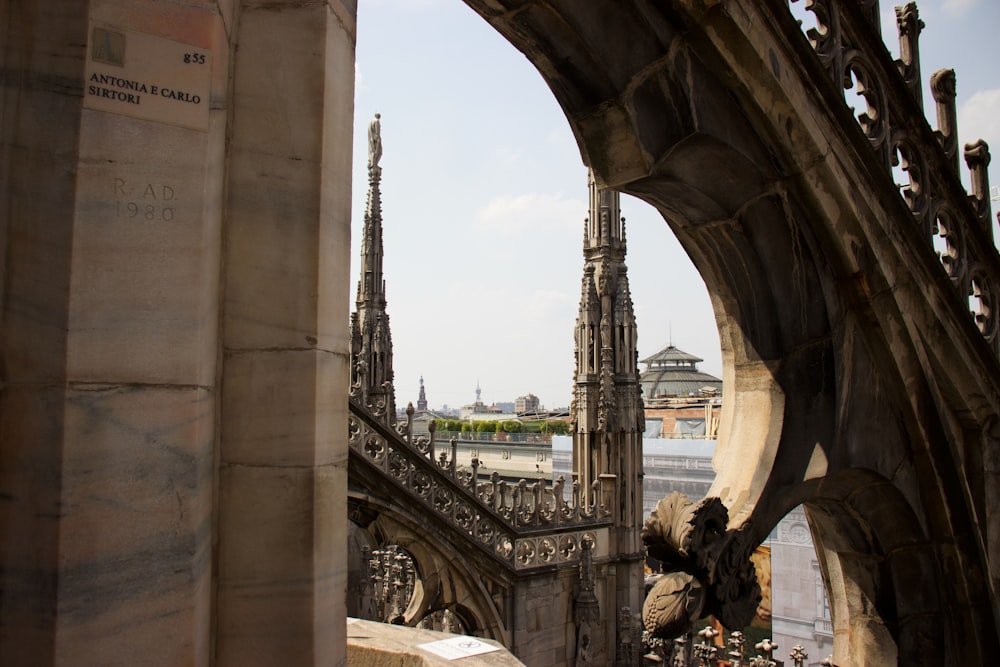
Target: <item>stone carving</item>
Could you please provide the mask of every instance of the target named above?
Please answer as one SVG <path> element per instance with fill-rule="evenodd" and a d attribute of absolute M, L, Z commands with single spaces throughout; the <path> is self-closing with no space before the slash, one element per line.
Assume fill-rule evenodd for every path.
<path fill-rule="evenodd" d="M 955 73 L 951 70 L 940 70 L 931 76 L 931 89 L 937 109 L 938 130 L 932 131 L 926 125 L 921 90 L 918 37 L 924 25 L 913 2 L 896 9 L 901 55 L 894 68 L 884 68 L 878 54 L 866 52 L 863 42 L 855 41 L 854 36 L 870 30 L 870 25 L 857 25 L 854 11 L 845 11 L 836 0 L 809 0 L 803 7 L 813 15 L 817 27 L 805 29 L 805 34 L 822 64 L 838 88 L 852 90 L 864 99 L 866 108 L 856 117 L 873 150 L 883 162 L 887 174 L 898 165 L 905 170 L 911 182 L 898 185 L 920 231 L 941 250 L 938 255 L 960 298 L 965 302 L 974 291 L 989 291 L 988 285 L 1000 282 L 998 276 L 985 276 L 982 267 L 994 265 L 995 248 L 988 230 L 986 234 L 968 228 L 975 224 L 990 230 L 993 222 L 988 189 L 983 188 L 985 169 L 978 166 L 990 162 L 986 144 L 975 150 L 973 170 L 972 216 L 965 203 L 956 198 L 947 171 L 958 174 L 959 166 L 957 115 L 955 105 Z M 994 352 L 1000 354 L 1000 330 L 997 311 L 988 307 L 971 313 Z M 902 80 L 918 113 L 907 112 L 904 98 L 889 100 L 896 85 L 889 78 Z M 926 150 L 929 138 L 937 139 L 945 153 L 947 169 L 932 168 L 927 163 L 939 164 L 937 157 Z M 868 23 L 878 16 L 877 3 L 869 3 L 869 10 L 860 12 L 861 20 Z"/>
<path fill-rule="evenodd" d="M 743 667 L 745 656 L 745 640 L 742 631 L 732 631 L 726 645 L 729 650 L 727 654 L 732 667 Z"/>
<path fill-rule="evenodd" d="M 779 645 L 768 638 L 754 644 L 755 655 L 748 658 L 744 649 L 746 642 L 742 632 L 734 630 L 724 642 L 716 641 L 721 633 L 714 626 L 707 626 L 696 633 L 690 630 L 670 642 L 650 636 L 648 632 L 644 632 L 642 640 L 644 649 L 648 651 L 646 664 L 668 664 L 672 667 L 704 667 L 712 665 L 725 665 L 729 667 L 776 667 L 782 663 L 774 659 L 774 654 Z M 795 667 L 802 667 L 808 657 L 802 646 L 795 646 L 789 654 Z M 831 657 L 820 662 L 821 665 L 834 667 Z M 700 642 L 694 644 L 696 636 L 700 638 Z M 724 645 L 725 651 L 724 657 L 720 655 Z"/>
<path fill-rule="evenodd" d="M 643 624 L 653 637 L 666 639 L 680 635 L 696 620 L 703 616 L 702 611 L 705 605 L 705 592 L 700 581 L 691 574 L 684 572 L 670 572 L 662 576 L 649 592 L 643 606 Z"/>
<path fill-rule="evenodd" d="M 640 663 L 640 657 L 641 641 L 636 631 L 639 629 L 637 621 L 633 617 L 630 607 L 625 606 L 619 611 L 618 626 L 618 638 L 615 664 L 619 667 L 638 667 Z"/>
<path fill-rule="evenodd" d="M 367 567 L 368 580 L 374 593 L 375 618 L 384 622 L 399 624 L 403 623 L 404 612 L 413 596 L 416 583 L 416 570 L 412 556 L 404 549 L 396 545 L 388 545 L 371 552 Z"/>
<path fill-rule="evenodd" d="M 408 419 L 394 430 L 386 427 L 383 421 L 353 395 L 349 403 L 349 447 L 366 461 L 380 470 L 384 477 L 409 493 L 431 511 L 512 568 L 523 569 L 576 560 L 581 556 L 577 545 L 594 541 L 592 529 L 608 518 L 608 511 L 599 503 L 596 485 L 584 491 L 574 482 L 570 501 L 563 497 L 565 482 L 561 477 L 549 486 L 543 478 L 529 484 L 525 479 L 512 486 L 495 473 L 485 482 L 479 480 L 479 461 L 473 458 L 471 470 L 454 465 L 455 443 L 451 446 L 452 460 L 448 462 L 446 451 L 440 451 L 441 460 L 436 457 L 436 429 L 430 430 L 430 438 L 414 438 L 412 431 L 413 406 L 407 406 Z M 538 528 L 549 528 L 549 532 L 539 532 Z"/>
<path fill-rule="evenodd" d="M 695 646 L 694 654 L 701 660 L 702 664 L 708 665 L 712 664 L 717 660 L 718 648 L 715 644 L 715 638 L 721 633 L 711 626 L 707 626 L 698 632 L 698 636 L 701 637 L 701 642 Z"/>
<path fill-rule="evenodd" d="M 590 664 L 592 660 L 592 628 L 600 623 L 600 610 L 598 600 L 594 592 L 595 584 L 595 576 L 592 558 L 592 539 L 584 538 L 581 543 L 579 574 L 580 578 L 579 589 L 574 599 L 574 621 L 577 626 L 577 643 L 576 660 L 577 664 Z"/>
<path fill-rule="evenodd" d="M 392 343 L 389 317 L 386 310 L 385 287 L 382 270 L 383 260 L 383 234 L 379 184 L 380 170 L 377 165 L 382 153 L 379 118 L 377 114 L 369 126 L 369 189 L 362 236 L 361 268 L 357 291 L 356 311 L 351 315 L 351 373 L 350 396 L 362 402 L 384 423 L 390 426 L 395 425 L 396 411 L 392 362 Z"/>
<path fill-rule="evenodd" d="M 779 648 L 777 643 L 772 642 L 768 637 L 755 645 L 755 649 L 760 653 L 750 661 L 750 667 L 777 667 L 777 663 L 773 658 L 773 652 Z"/>
<path fill-rule="evenodd" d="M 918 40 L 920 33 L 925 26 L 924 22 L 920 19 L 916 3 L 910 2 L 903 6 L 899 6 L 895 8 L 900 47 L 900 58 L 897 62 L 897 66 L 904 81 L 917 102 L 922 105 L 922 81 L 920 72 Z"/>
<path fill-rule="evenodd" d="M 753 550 L 744 530 L 727 530 L 728 511 L 718 498 L 706 498 L 695 504 L 682 494 L 675 492 L 660 501 L 644 525 L 642 536 L 649 556 L 661 562 L 666 570 L 650 591 L 643 606 L 643 622 L 651 636 L 668 639 L 683 633 L 694 620 L 708 614 L 715 615 L 727 628 L 743 627 L 751 622 L 761 597 L 750 555 Z"/>
<path fill-rule="evenodd" d="M 379 170 L 371 172 L 377 174 L 380 170 L 378 164 L 382 154 L 382 143 L 380 133 L 380 114 L 376 113 L 373 120 L 369 122 L 368 131 L 368 139 L 369 153 L 368 166 L 369 170 Z"/>

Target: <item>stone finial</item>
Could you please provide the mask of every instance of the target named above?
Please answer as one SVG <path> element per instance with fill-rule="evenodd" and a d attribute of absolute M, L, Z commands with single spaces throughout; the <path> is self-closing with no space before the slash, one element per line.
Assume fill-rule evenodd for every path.
<path fill-rule="evenodd" d="M 776 667 L 777 663 L 773 660 L 773 652 L 779 648 L 778 644 L 774 642 L 769 637 L 758 643 L 754 647 L 760 654 L 750 662 L 751 667 Z"/>
<path fill-rule="evenodd" d="M 732 667 L 743 667 L 745 656 L 745 639 L 741 631 L 733 631 L 730 635 L 727 641 L 727 648 L 730 650 L 726 653 Z"/>
<path fill-rule="evenodd" d="M 957 129 L 956 88 L 956 78 L 954 69 L 943 69 L 935 72 L 931 77 L 931 91 L 936 103 L 937 120 L 938 128 L 936 133 L 955 175 L 958 176 Z"/>
<path fill-rule="evenodd" d="M 803 667 L 804 663 L 808 658 L 808 655 L 801 644 L 794 646 L 789 654 L 790 659 L 793 661 L 795 667 Z"/>
<path fill-rule="evenodd" d="M 965 145 L 964 155 L 966 163 L 970 170 L 971 196 L 970 198 L 977 211 L 980 222 L 991 240 L 993 239 L 993 230 L 991 222 L 991 210 L 989 177 L 987 168 L 991 160 L 988 144 L 981 139 L 973 143 Z"/>
<path fill-rule="evenodd" d="M 695 655 L 701 660 L 702 664 L 707 665 L 715 663 L 718 652 L 718 648 L 714 643 L 715 639 L 719 634 L 718 630 L 711 626 L 707 626 L 697 633 L 702 642 L 694 647 Z"/>
<path fill-rule="evenodd" d="M 897 62 L 897 66 L 908 88 L 921 109 L 923 109 L 918 41 L 920 33 L 924 27 L 924 22 L 920 20 L 918 10 L 915 2 L 909 2 L 903 7 L 895 7 L 900 46 L 900 58 Z"/>

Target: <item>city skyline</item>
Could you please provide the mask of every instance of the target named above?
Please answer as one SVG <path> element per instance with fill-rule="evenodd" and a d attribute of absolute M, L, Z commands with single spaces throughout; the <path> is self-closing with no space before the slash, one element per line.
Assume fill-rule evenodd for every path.
<path fill-rule="evenodd" d="M 508 401 L 530 390 L 548 407 L 568 406 L 572 397 L 573 330 L 581 290 L 583 221 L 587 213 L 586 171 L 565 117 L 534 67 L 473 11 L 456 0 L 367 0 L 359 5 L 352 233 L 352 285 L 356 285 L 360 234 L 366 195 L 366 127 L 376 112 L 380 113 L 384 145 L 382 182 L 387 308 L 392 324 L 397 403 L 401 408 L 417 399 L 420 375 L 424 376 L 430 404 L 456 407 L 473 402 L 479 380 L 484 404 Z M 700 370 L 722 378 L 721 352 L 713 311 L 704 283 L 667 225 L 651 205 L 622 194 L 621 209 L 627 220 L 629 276 L 638 327 L 639 360 L 671 344 L 704 359 Z M 957 70 L 960 145 L 981 137 L 1000 148 L 1000 77 L 991 64 L 1000 60 L 1000 47 L 989 37 L 989 26 L 1000 25 L 1000 6 L 980 0 L 920 2 L 921 17 L 927 25 L 920 38 L 926 109 L 934 115 L 928 84 L 931 72 L 947 66 Z M 893 7 L 883 6 L 883 31 L 889 51 L 898 56 Z M 992 184 L 1000 184 L 994 164 Z"/>

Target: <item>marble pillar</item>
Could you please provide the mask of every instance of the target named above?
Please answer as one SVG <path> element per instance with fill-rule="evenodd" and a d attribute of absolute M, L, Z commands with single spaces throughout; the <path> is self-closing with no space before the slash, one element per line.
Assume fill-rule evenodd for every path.
<path fill-rule="evenodd" d="M 332 656 L 343 656 L 345 642 L 346 530 L 346 395 L 349 353 L 349 246 L 354 54 L 354 12 L 340 3 L 244 2 L 231 35 L 234 45 L 231 132 L 225 249 L 219 517 L 217 665 L 329 664 Z"/>
<path fill-rule="evenodd" d="M 4 664 L 77 665 L 278 664 L 341 664 L 346 659 L 344 634 L 347 340 L 351 130 L 354 48 L 354 3 L 121 0 L 7 2 L 0 2 L 4 47 L 0 52 L 0 402 L 0 649 Z"/>

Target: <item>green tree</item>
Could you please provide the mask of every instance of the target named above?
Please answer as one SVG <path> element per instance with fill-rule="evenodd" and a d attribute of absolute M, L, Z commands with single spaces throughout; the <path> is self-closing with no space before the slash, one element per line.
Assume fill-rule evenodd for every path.
<path fill-rule="evenodd" d="M 565 435 L 570 433 L 570 426 L 568 422 L 562 421 L 550 421 L 552 422 L 547 422 L 548 432 L 557 435 Z"/>
<path fill-rule="evenodd" d="M 516 420 L 507 420 L 503 422 L 503 430 L 509 433 L 519 433 L 523 432 L 522 423 Z"/>

